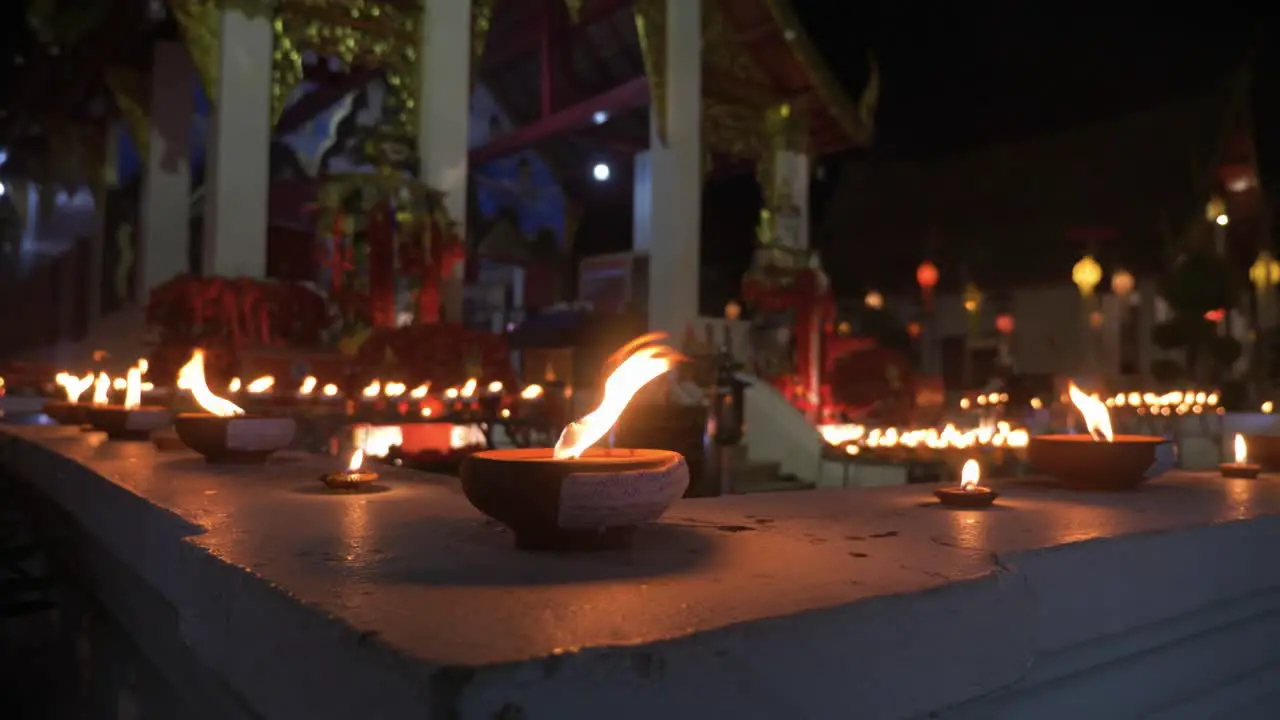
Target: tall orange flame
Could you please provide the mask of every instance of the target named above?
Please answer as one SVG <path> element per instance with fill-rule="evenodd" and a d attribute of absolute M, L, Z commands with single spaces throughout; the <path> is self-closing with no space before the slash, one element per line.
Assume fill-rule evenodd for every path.
<path fill-rule="evenodd" d="M 125 409 L 135 409 L 141 406 L 142 380 L 141 382 L 142 371 L 139 367 L 129 368 L 126 377 L 126 391 L 123 405 Z"/>
<path fill-rule="evenodd" d="M 1102 401 L 1084 393 L 1077 388 L 1074 383 L 1070 383 L 1068 389 L 1070 398 L 1072 402 L 1082 415 L 1089 433 L 1097 441 L 1114 442 L 1114 436 L 1108 410 Z"/>
<path fill-rule="evenodd" d="M 230 401 L 213 394 L 207 386 L 204 367 L 204 351 L 200 349 L 195 349 L 190 360 L 180 369 L 176 383 L 178 388 L 189 391 L 199 406 L 211 414 L 220 417 L 231 417 L 245 414 L 244 410 Z"/>
<path fill-rule="evenodd" d="M 95 377 L 92 372 L 87 373 L 84 377 L 80 378 L 65 372 L 59 374 L 56 378 L 56 382 L 65 390 L 67 401 L 72 404 L 77 404 L 80 398 L 84 392 L 94 385 Z"/>
<path fill-rule="evenodd" d="M 94 384 L 92 402 L 96 405 L 104 405 L 109 403 L 109 391 L 111 387 L 111 378 L 104 372 L 100 372 Z"/>
<path fill-rule="evenodd" d="M 961 488 L 966 491 L 973 491 L 977 489 L 981 473 L 980 466 L 976 459 L 971 458 L 966 461 L 962 467 L 961 478 Z"/>
<path fill-rule="evenodd" d="M 616 366 L 604 383 L 603 397 L 595 410 L 565 427 L 553 451 L 553 457 L 557 459 L 577 458 L 609 432 L 636 393 L 651 381 L 669 371 L 683 356 L 675 350 L 657 342 L 666 338 L 664 333 L 652 333 L 635 339 L 616 352 L 606 363 L 606 367 Z"/>

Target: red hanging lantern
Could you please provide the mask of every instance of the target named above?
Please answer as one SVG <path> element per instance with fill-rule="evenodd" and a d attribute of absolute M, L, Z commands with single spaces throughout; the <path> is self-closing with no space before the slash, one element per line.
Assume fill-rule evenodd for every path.
<path fill-rule="evenodd" d="M 938 282 L 939 276 L 938 268 L 931 261 L 926 259 L 918 267 L 916 273 L 916 279 L 921 289 L 923 296 L 927 304 L 931 300 L 933 291 Z"/>
<path fill-rule="evenodd" d="M 1015 321 L 1012 313 L 1000 313 L 995 320 L 995 327 L 1002 335 L 1011 335 L 1015 328 Z"/>

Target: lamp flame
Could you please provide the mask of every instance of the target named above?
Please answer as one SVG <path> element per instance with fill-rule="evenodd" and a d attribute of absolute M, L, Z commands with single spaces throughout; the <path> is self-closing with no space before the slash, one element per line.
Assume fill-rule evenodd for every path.
<path fill-rule="evenodd" d="M 980 465 L 976 459 L 970 458 L 964 463 L 961 473 L 961 488 L 966 492 L 971 492 L 977 489 L 980 477 Z"/>
<path fill-rule="evenodd" d="M 1234 450 L 1235 462 L 1238 464 L 1245 464 L 1247 461 L 1247 444 L 1242 434 L 1236 432 L 1234 440 Z"/>
<path fill-rule="evenodd" d="M 422 399 L 426 397 L 429 391 L 430 383 L 425 383 L 414 388 L 410 393 L 411 398 L 416 399 Z"/>
<path fill-rule="evenodd" d="M 1074 383 L 1070 383 L 1068 389 L 1071 401 L 1082 415 L 1090 435 L 1097 441 L 1114 442 L 1114 436 L 1108 411 L 1105 405 L 1099 400 L 1084 393 L 1077 388 Z"/>
<path fill-rule="evenodd" d="M 96 405 L 106 405 L 109 401 L 108 393 L 111 386 L 111 378 L 104 372 L 100 372 L 94 384 L 92 403 Z"/>
<path fill-rule="evenodd" d="M 206 384 L 204 364 L 204 351 L 200 349 L 195 349 L 190 360 L 179 371 L 176 384 L 178 388 L 189 391 L 199 406 L 210 414 L 220 417 L 230 417 L 242 415 L 246 412 L 237 405 L 227 399 L 219 397 L 212 393 Z"/>
<path fill-rule="evenodd" d="M 315 376 L 306 376 L 303 380 L 299 388 L 299 394 L 304 395 L 309 395 L 314 392 L 318 381 Z"/>
<path fill-rule="evenodd" d="M 491 381 L 487 387 L 487 391 L 491 394 L 497 394 L 502 392 L 504 388 L 504 384 L 500 381 Z"/>
<path fill-rule="evenodd" d="M 353 453 L 349 461 L 348 467 L 348 471 L 353 473 L 359 471 L 363 463 L 365 455 L 364 450 L 358 448 Z"/>
<path fill-rule="evenodd" d="M 95 378 L 92 372 L 86 374 L 83 378 L 78 378 L 68 373 L 60 373 L 56 380 L 57 384 L 64 388 L 67 401 L 72 404 L 77 404 L 79 399 L 85 391 L 94 385 Z"/>
<path fill-rule="evenodd" d="M 141 379 L 142 371 L 139 367 L 129 368 L 126 377 L 126 391 L 123 405 L 126 410 L 130 410 L 138 408 L 141 404 L 142 384 Z"/>
<path fill-rule="evenodd" d="M 242 380 L 238 377 L 233 377 L 228 385 L 228 392 L 236 393 L 240 391 L 242 387 Z"/>
<path fill-rule="evenodd" d="M 544 391 L 541 385 L 535 384 L 530 384 L 521 391 L 520 396 L 522 399 L 531 400 L 541 397 Z"/>
<path fill-rule="evenodd" d="M 471 398 L 475 393 L 478 383 L 475 378 L 469 378 L 463 386 L 460 392 L 461 397 L 466 398 Z"/>
<path fill-rule="evenodd" d="M 380 396 L 382 389 L 382 385 L 379 379 L 374 379 L 370 384 L 363 388 L 361 392 L 363 397 L 371 399 Z"/>
<path fill-rule="evenodd" d="M 656 343 L 667 336 L 662 333 L 653 333 L 637 338 L 624 346 L 611 357 L 608 365 L 612 365 L 619 358 L 624 358 L 606 379 L 602 399 L 595 410 L 565 427 L 553 451 L 554 459 L 577 458 L 609 432 L 636 393 L 651 381 L 667 372 L 678 362 L 684 359 L 677 351 L 665 345 Z"/>
<path fill-rule="evenodd" d="M 260 394 L 268 392 L 275 385 L 275 377 L 268 375 L 257 378 L 250 382 L 246 387 L 247 392 L 251 394 Z"/>

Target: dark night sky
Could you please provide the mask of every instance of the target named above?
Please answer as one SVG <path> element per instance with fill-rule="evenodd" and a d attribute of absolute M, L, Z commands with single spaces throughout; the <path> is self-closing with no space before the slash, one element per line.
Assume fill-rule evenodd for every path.
<path fill-rule="evenodd" d="M 1006 0 L 966 3 L 922 2 L 832 2 L 828 0 L 792 0 L 809 33 L 837 73 L 856 92 L 865 74 L 865 49 L 873 50 L 881 65 L 882 91 L 875 154 L 896 157 L 927 157 L 984 143 L 1078 124 L 1136 108 L 1204 84 L 1227 73 L 1262 36 L 1257 20 L 1240 3 L 1221 3 L 1165 13 L 1161 18 L 1138 12 L 1068 13 L 1064 3 Z"/>

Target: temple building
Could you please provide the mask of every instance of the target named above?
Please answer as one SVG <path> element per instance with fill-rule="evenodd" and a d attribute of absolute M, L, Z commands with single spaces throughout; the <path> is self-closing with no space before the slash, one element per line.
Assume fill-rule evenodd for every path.
<path fill-rule="evenodd" d="M 832 79 L 786 0 L 597 0 L 388 2 L 140 0 L 111 8 L 34 3 L 28 16 L 38 40 L 20 52 L 27 68 L 3 130 L 9 159 L 0 174 L 19 191 L 8 198 L 22 217 L 21 256 L 48 255 L 48 270 L 25 272 L 27 292 L 54 276 L 85 278 L 83 296 L 34 294 L 60 327 L 80 334 L 119 308 L 144 304 L 152 289 L 183 273 L 237 277 L 317 277 L 325 274 L 324 237 L 366 232 L 368 204 L 390 176 L 416 178 L 465 241 L 466 258 L 444 282 L 441 303 L 446 320 L 479 322 L 494 314 L 565 299 L 573 285 L 593 286 L 575 270 L 575 237 L 584 224 L 608 233 L 609 223 L 591 217 L 585 185 L 624 171 L 634 197 L 627 267 L 644 266 L 640 284 L 661 283 L 661 292 L 642 293 L 650 327 L 680 334 L 697 315 L 701 187 L 711 174 L 755 171 L 761 185 L 770 237 L 807 249 L 810 157 L 870 141 L 878 87 L 873 75 L 858 100 Z M 53 340 L 50 331 L 32 329 L 34 345 Z M 66 92 L 48 93 L 49 84 L 66 80 Z"/>

